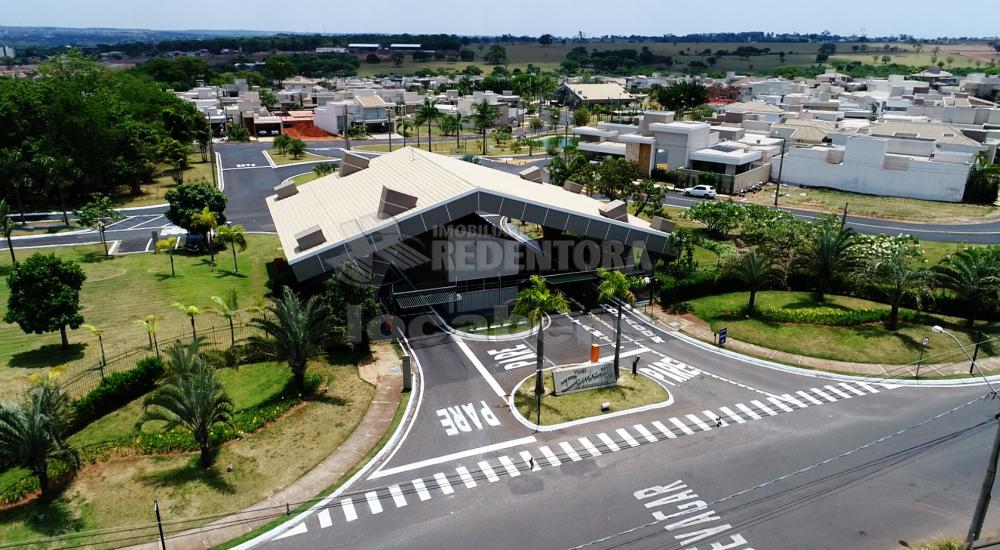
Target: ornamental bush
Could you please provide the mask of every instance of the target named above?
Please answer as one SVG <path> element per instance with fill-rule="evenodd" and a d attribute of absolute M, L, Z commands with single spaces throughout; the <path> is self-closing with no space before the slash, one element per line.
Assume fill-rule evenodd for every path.
<path fill-rule="evenodd" d="M 101 417 L 121 407 L 154 389 L 157 381 L 164 373 L 164 364 L 158 357 L 148 357 L 140 360 L 134 368 L 129 371 L 114 373 L 105 377 L 95 389 L 73 402 L 73 423 L 71 431 L 75 432 Z"/>

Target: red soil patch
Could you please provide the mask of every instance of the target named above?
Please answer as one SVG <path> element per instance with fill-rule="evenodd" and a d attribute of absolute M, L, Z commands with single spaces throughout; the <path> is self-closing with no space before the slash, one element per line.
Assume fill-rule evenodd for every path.
<path fill-rule="evenodd" d="M 338 136 L 332 135 L 321 129 L 315 126 L 311 122 L 303 121 L 298 121 L 284 127 L 284 133 L 293 139 L 297 139 L 313 141 L 323 141 L 340 139 Z"/>

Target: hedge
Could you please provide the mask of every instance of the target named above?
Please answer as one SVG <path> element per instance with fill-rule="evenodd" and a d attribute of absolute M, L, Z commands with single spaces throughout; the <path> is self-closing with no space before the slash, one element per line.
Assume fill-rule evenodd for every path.
<path fill-rule="evenodd" d="M 853 326 L 883 322 L 889 318 L 891 312 L 890 308 L 876 309 L 844 310 L 828 307 L 802 308 L 789 309 L 769 307 L 756 308 L 755 317 L 762 320 L 775 322 L 835 326 Z M 929 324 L 935 322 L 921 313 L 905 309 L 899 309 L 899 321 Z"/>
<path fill-rule="evenodd" d="M 128 371 L 115 373 L 105 377 L 96 388 L 72 403 L 73 417 L 71 433 L 78 431 L 99 418 L 121 407 L 154 389 L 158 379 L 164 374 L 164 364 L 158 357 L 149 357 L 139 360 L 135 368 Z"/>

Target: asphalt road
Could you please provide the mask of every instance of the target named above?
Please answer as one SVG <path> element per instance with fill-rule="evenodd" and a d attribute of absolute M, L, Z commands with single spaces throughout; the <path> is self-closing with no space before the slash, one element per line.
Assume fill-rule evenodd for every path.
<path fill-rule="evenodd" d="M 997 403 L 983 398 L 985 387 L 904 387 L 873 380 L 857 381 L 770 369 L 708 350 L 651 329 L 630 313 L 624 326 L 623 365 L 639 356 L 641 369 L 660 380 L 674 398 L 668 406 L 544 432 L 536 431 L 516 418 L 494 387 L 506 394 L 534 370 L 534 337 L 498 342 L 473 341 L 439 333 L 411 339 L 423 375 L 423 391 L 412 425 L 398 448 L 372 472 L 326 504 L 270 533 L 260 548 L 436 548 L 752 549 L 884 549 L 944 534 L 961 534 L 968 526 L 990 447 Z M 546 333 L 547 365 L 584 361 L 591 343 L 600 343 L 604 356 L 611 355 L 612 313 L 556 315 Z M 1000 528 L 1000 516 L 990 513 L 987 528 Z"/>

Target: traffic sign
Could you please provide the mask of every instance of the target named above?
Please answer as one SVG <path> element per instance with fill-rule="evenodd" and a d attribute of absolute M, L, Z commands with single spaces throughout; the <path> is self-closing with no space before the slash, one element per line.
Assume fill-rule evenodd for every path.
<path fill-rule="evenodd" d="M 929 339 L 928 337 L 924 337 L 921 342 L 922 344 L 922 345 L 926 347 L 929 343 Z"/>
<path fill-rule="evenodd" d="M 718 335 L 718 342 L 720 346 L 725 345 L 727 338 L 728 332 L 728 328 L 720 328 Z"/>

